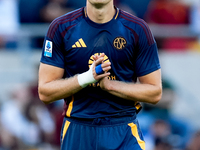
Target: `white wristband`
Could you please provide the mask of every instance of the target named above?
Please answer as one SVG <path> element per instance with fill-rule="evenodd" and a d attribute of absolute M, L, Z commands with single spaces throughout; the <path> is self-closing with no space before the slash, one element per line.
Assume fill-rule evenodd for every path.
<path fill-rule="evenodd" d="M 78 75 L 78 81 L 79 85 L 83 88 L 92 83 L 94 83 L 98 81 L 94 79 L 92 70 L 93 66 L 92 64 L 90 68 L 88 71 L 87 71 L 83 73 Z"/>

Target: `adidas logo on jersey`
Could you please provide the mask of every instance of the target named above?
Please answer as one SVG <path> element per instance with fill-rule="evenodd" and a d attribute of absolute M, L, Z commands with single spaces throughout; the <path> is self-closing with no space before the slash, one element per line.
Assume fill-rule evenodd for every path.
<path fill-rule="evenodd" d="M 72 48 L 76 48 L 79 47 L 77 48 L 83 47 L 87 47 L 85 43 L 81 37 L 73 46 L 72 44 Z"/>

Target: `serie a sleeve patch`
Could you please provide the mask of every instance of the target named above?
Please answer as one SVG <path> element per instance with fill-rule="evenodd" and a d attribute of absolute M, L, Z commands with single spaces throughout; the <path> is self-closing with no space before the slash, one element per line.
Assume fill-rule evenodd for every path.
<path fill-rule="evenodd" d="M 46 39 L 45 47 L 44 56 L 48 57 L 52 57 L 52 53 L 53 43 L 51 41 L 47 40 Z"/>

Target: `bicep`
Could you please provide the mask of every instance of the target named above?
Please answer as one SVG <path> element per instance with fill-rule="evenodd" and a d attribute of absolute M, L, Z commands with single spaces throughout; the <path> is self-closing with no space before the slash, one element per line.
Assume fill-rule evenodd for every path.
<path fill-rule="evenodd" d="M 39 85 L 41 85 L 52 81 L 57 80 L 62 78 L 64 74 L 64 69 L 62 68 L 57 67 L 42 63 L 40 63 L 39 74 Z"/>
<path fill-rule="evenodd" d="M 155 71 L 146 75 L 142 76 L 138 78 L 140 82 L 140 83 L 145 84 L 149 84 L 157 86 L 161 88 L 162 84 L 161 79 L 161 69 L 159 69 Z"/>

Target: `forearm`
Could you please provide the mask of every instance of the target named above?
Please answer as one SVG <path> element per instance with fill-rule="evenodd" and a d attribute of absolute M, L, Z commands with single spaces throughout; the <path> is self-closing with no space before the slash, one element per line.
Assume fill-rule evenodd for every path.
<path fill-rule="evenodd" d="M 50 82 L 44 83 L 41 85 L 39 85 L 39 90 L 38 88 L 40 98 L 43 102 L 47 104 L 70 96 L 81 90 L 83 88 L 79 85 L 78 81 L 77 76 L 72 77 L 67 79 L 62 79 L 54 80 Z"/>
<path fill-rule="evenodd" d="M 38 90 L 39 96 L 41 100 L 42 101 L 47 104 L 55 101 L 61 99 L 71 96 L 87 86 L 88 85 L 96 82 L 100 79 L 110 75 L 111 74 L 107 71 L 112 67 L 110 67 L 111 63 L 110 62 L 104 63 L 103 62 L 101 66 L 104 72 L 100 75 L 96 74 L 95 69 L 96 65 L 100 64 L 103 61 L 104 55 L 103 53 L 100 58 L 92 64 L 92 65 L 88 71 L 82 73 L 66 79 L 62 79 L 64 73 L 64 69 L 49 65 L 41 63 L 39 71 L 39 83 Z"/>
<path fill-rule="evenodd" d="M 148 84 L 143 84 L 137 83 L 139 84 L 132 83 L 128 83 L 117 81 L 109 81 L 109 87 L 108 85 L 106 90 L 105 88 L 105 90 L 114 95 L 128 100 L 143 102 L 148 103 L 155 104 L 161 99 L 162 91 L 162 90 L 161 86 L 159 86 Z"/>

